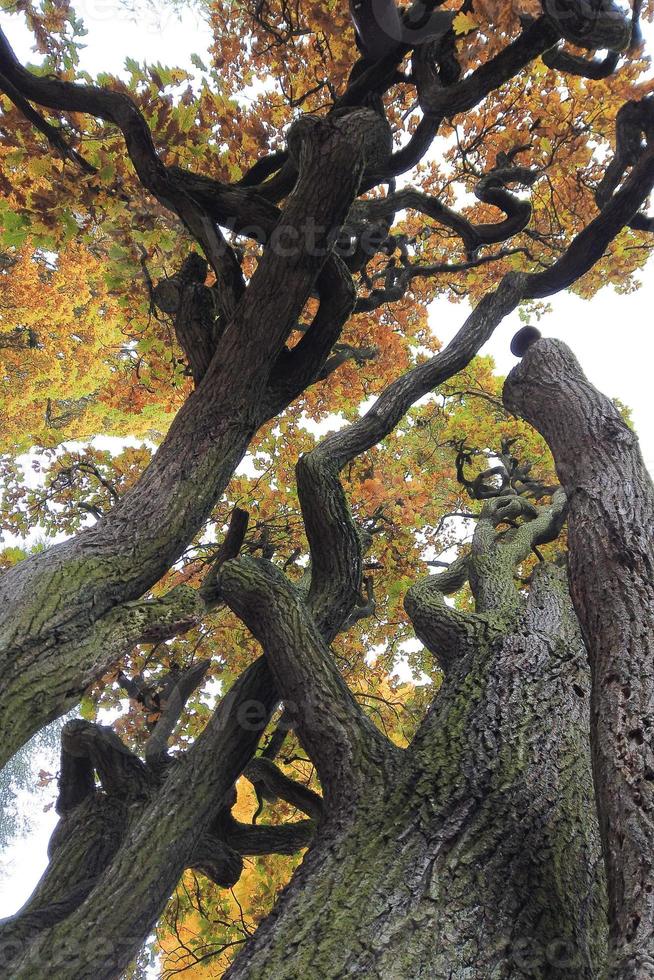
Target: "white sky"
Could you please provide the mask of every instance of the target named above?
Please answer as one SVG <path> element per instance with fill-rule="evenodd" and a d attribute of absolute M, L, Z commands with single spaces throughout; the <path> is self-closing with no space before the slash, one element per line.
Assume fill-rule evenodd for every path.
<path fill-rule="evenodd" d="M 551 299 L 554 311 L 539 324 L 543 334 L 560 338 L 573 348 L 590 379 L 600 390 L 629 404 L 649 469 L 654 473 L 654 424 L 651 393 L 654 385 L 654 334 L 653 329 L 654 287 L 651 263 L 642 277 L 644 287 L 633 295 L 621 296 L 606 288 L 589 303 L 566 293 Z M 75 5 L 87 28 L 86 47 L 81 56 L 81 66 L 92 74 L 102 71 L 120 73 L 125 57 L 173 66 L 187 66 L 192 53 L 204 56 L 212 36 L 199 14 L 185 10 L 181 22 L 173 11 L 140 3 L 138 18 L 121 9 L 115 0 L 83 0 Z M 46 845 L 57 818 L 53 810 L 43 814 L 43 807 L 53 799 L 53 788 L 22 795 L 21 809 L 33 817 L 33 831 L 28 837 L 15 841 L 10 849 L 0 857 L 0 917 L 14 913 L 28 897 L 46 864 Z M 510 339 L 521 325 L 516 313 L 503 322 L 481 353 L 494 355 L 499 372 L 506 373 L 516 361 L 509 352 Z M 434 331 L 445 344 L 460 326 L 466 316 L 467 306 L 438 302 L 430 312 Z M 0 22 L 20 60 L 36 60 L 31 51 L 31 40 L 20 19 L 2 12 Z M 38 761 L 46 769 L 57 766 L 57 758 Z"/>

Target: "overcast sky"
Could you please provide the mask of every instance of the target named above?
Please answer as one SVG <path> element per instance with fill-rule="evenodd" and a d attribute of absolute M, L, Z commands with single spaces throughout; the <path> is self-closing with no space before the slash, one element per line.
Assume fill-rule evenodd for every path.
<path fill-rule="evenodd" d="M 611 289 L 605 289 L 590 302 L 565 294 L 552 298 L 553 312 L 538 325 L 545 335 L 559 337 L 572 347 L 591 381 L 608 395 L 619 398 L 632 408 L 633 418 L 650 471 L 654 473 L 654 424 L 652 405 L 654 340 L 653 335 L 654 288 L 651 263 L 643 276 L 643 288 L 633 295 L 619 296 Z M 87 0 L 74 6 L 89 32 L 81 59 L 82 67 L 92 74 L 102 71 L 120 73 L 126 56 L 172 66 L 190 66 L 190 54 L 204 55 L 211 40 L 210 32 L 198 14 L 185 11 L 181 23 L 173 12 L 143 4 L 136 19 L 120 8 L 115 0 Z M 23 796 L 23 809 L 33 815 L 33 834 L 15 841 L 10 851 L 0 857 L 0 917 L 14 912 L 25 901 L 45 866 L 47 842 L 57 817 L 52 809 L 45 813 L 42 808 L 54 799 L 55 787 Z M 516 314 L 504 320 L 482 352 L 494 355 L 500 373 L 506 373 L 515 362 L 509 351 L 510 339 L 521 325 Z M 466 317 L 466 306 L 440 301 L 431 308 L 431 321 L 437 336 L 446 344 Z M 34 60 L 30 38 L 18 17 L 1 13 L 0 21 L 20 60 Z M 56 757 L 50 763 L 56 768 Z"/>

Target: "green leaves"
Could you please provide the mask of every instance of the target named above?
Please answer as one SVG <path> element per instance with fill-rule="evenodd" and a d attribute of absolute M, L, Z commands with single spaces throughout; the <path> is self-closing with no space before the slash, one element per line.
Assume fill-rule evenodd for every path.
<path fill-rule="evenodd" d="M 30 220 L 28 216 L 24 214 L 19 214 L 11 210 L 5 202 L 0 202 L 0 242 L 3 246 L 8 247 L 20 248 L 24 245 L 30 234 Z"/>

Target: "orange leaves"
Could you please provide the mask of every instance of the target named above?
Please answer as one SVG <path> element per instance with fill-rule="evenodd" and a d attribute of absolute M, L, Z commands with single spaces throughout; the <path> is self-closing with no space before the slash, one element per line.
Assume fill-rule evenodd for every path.
<path fill-rule="evenodd" d="M 372 512 L 387 500 L 387 492 L 381 479 L 377 478 L 373 478 L 363 480 L 360 487 L 361 499 Z"/>

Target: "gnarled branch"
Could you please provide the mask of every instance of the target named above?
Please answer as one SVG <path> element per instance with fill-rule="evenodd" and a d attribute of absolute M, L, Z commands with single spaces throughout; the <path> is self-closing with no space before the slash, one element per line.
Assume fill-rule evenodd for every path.
<path fill-rule="evenodd" d="M 300 739 L 316 765 L 325 794 L 338 806 L 338 802 L 357 794 L 365 782 L 377 776 L 392 753 L 390 744 L 364 715 L 338 670 L 333 657 L 303 598 L 281 572 L 269 562 L 243 556 L 225 564 L 220 571 L 219 584 L 226 603 L 243 621 L 263 647 L 278 689 Z"/>

